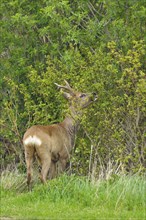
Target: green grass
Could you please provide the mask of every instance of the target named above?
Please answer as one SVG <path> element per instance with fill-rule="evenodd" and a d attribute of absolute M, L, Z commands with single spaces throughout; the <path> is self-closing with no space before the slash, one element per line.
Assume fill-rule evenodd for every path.
<path fill-rule="evenodd" d="M 49 182 L 45 185 L 36 182 L 31 192 L 28 192 L 26 188 L 26 184 L 24 180 L 24 176 L 12 173 L 13 174 L 2 175 L 1 180 L 1 217 L 10 217 L 16 219 L 111 219 L 127 219 L 131 220 L 136 219 L 145 219 L 145 182 L 144 178 L 137 175 L 133 176 L 116 176 L 107 180 L 97 180 L 96 182 L 92 183 L 85 178 L 81 177 L 63 175 Z"/>

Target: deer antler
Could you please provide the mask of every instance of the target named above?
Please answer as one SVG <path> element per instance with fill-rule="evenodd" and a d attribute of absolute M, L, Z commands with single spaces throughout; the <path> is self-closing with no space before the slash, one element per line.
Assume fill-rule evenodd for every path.
<path fill-rule="evenodd" d="M 69 83 L 65 80 L 64 79 L 66 86 L 58 85 L 60 84 L 56 83 L 55 84 L 60 90 L 62 88 L 67 90 L 72 94 L 74 94 L 74 92 L 72 88 L 70 87 Z"/>

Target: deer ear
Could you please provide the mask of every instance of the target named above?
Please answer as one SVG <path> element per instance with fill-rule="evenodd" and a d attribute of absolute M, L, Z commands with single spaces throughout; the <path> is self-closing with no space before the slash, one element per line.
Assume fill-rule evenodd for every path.
<path fill-rule="evenodd" d="M 70 100 L 72 96 L 68 93 L 66 92 L 64 92 L 62 93 L 64 97 L 68 100 Z"/>

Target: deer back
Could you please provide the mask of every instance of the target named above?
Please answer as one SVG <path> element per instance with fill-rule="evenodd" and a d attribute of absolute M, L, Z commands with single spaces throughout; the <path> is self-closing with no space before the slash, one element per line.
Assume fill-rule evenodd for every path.
<path fill-rule="evenodd" d="M 58 124 L 50 125 L 49 126 L 35 125 L 29 128 L 24 135 L 23 141 L 24 145 L 25 146 L 29 146 L 30 148 L 32 144 L 33 145 L 39 157 L 40 155 L 39 154 L 51 154 L 55 155 L 59 154 L 61 156 L 67 157 L 67 156 L 71 149 L 71 138 L 67 130 L 62 123 Z"/>

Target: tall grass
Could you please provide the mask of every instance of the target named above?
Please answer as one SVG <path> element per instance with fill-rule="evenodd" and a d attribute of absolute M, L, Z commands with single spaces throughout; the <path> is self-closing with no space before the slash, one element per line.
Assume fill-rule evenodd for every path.
<path fill-rule="evenodd" d="M 21 208 L 23 213 L 19 213 L 19 217 L 22 217 L 25 212 L 28 217 L 32 216 L 37 219 L 37 217 L 41 218 L 47 215 L 54 217 L 56 214 L 62 210 L 64 210 L 63 217 L 70 215 L 66 213 L 71 213 L 72 217 L 77 216 L 87 217 L 88 215 L 92 217 L 98 216 L 99 217 L 118 217 L 120 216 L 125 217 L 127 216 L 135 218 L 139 218 L 144 219 L 145 215 L 145 207 L 146 203 L 145 199 L 146 197 L 145 192 L 146 188 L 146 184 L 144 176 L 134 175 L 130 176 L 120 175 L 116 175 L 112 176 L 107 180 L 102 178 L 95 181 L 94 182 L 85 177 L 78 177 L 74 175 L 68 176 L 65 174 L 57 178 L 47 182 L 47 184 L 43 185 L 39 182 L 35 182 L 32 192 L 28 192 L 27 190 L 25 177 L 16 172 L 7 172 L 2 174 L 1 178 L 2 204 L 2 216 L 6 216 L 7 212 L 9 215 L 7 216 L 17 216 L 19 212 L 15 212 L 13 208 L 14 202 L 17 210 Z M 52 215 L 51 209 L 45 206 L 50 207 L 58 207 L 58 211 L 57 213 L 57 208 L 55 208 Z M 86 212 L 81 214 L 82 210 L 86 210 Z M 22 204 L 25 205 L 25 209 L 23 210 Z M 39 211 L 37 214 L 37 207 L 37 206 Z M 31 213 L 27 210 L 31 210 Z M 76 213 L 73 211 L 76 210 Z"/>

